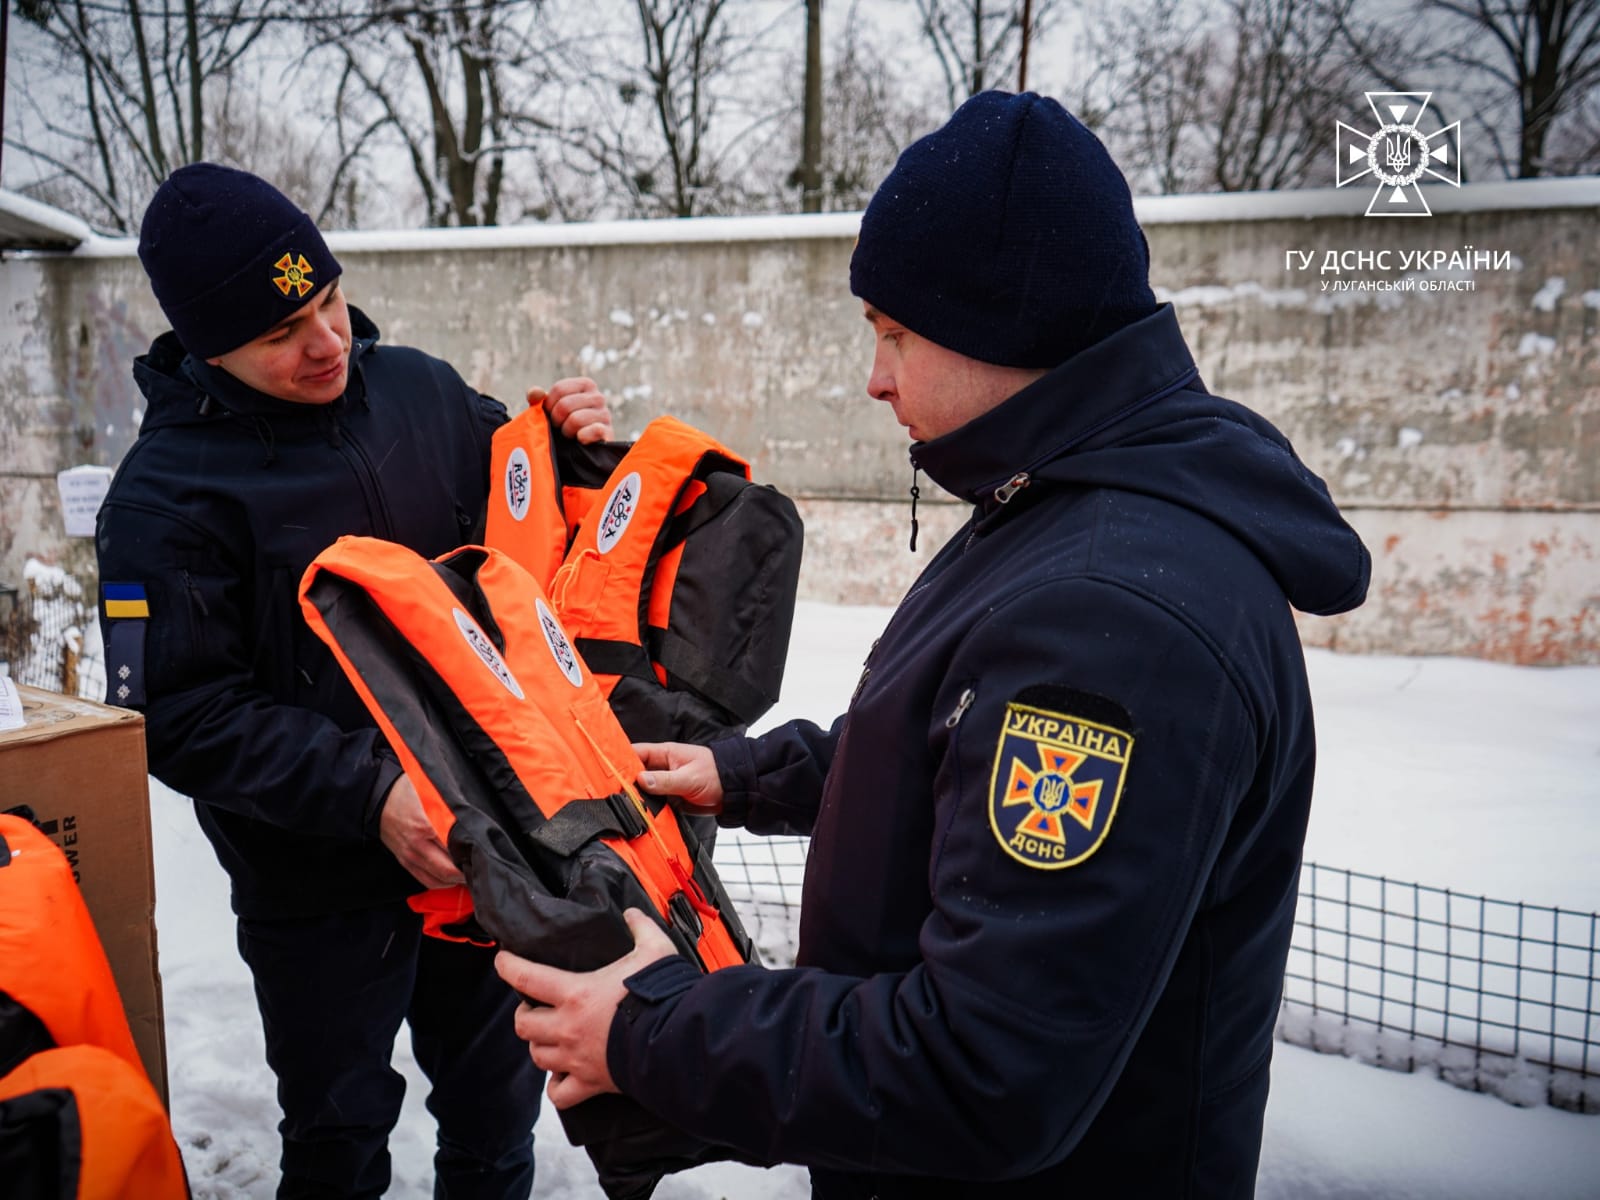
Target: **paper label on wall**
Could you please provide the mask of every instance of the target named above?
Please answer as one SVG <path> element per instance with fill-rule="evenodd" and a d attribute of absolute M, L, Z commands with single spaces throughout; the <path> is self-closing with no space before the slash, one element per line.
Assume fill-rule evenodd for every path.
<path fill-rule="evenodd" d="M 0 677 L 0 732 L 22 728 L 25 723 L 21 701 L 14 682 L 8 677 Z"/>
<path fill-rule="evenodd" d="M 59 472 L 56 476 L 66 535 L 77 537 L 93 537 L 95 533 L 95 517 L 109 487 L 113 473 L 108 466 L 82 465 Z"/>

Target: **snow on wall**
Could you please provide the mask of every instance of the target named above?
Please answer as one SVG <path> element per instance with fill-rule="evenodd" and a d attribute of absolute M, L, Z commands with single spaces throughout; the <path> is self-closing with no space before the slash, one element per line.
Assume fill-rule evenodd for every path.
<path fill-rule="evenodd" d="M 1360 189 L 1262 195 L 1140 198 L 1159 295 L 1173 303 L 1209 385 L 1277 421 L 1374 544 L 1374 599 L 1355 615 L 1305 624 L 1308 641 L 1350 649 L 1482 654 L 1518 661 L 1600 662 L 1593 556 L 1600 510 L 1600 373 L 1595 372 L 1600 303 L 1600 181 L 1579 179 L 1431 189 L 1432 220 L 1366 220 Z M 919 552 L 908 553 L 910 473 L 903 432 L 863 393 L 870 345 L 846 271 L 858 216 L 822 215 L 331 235 L 350 298 L 378 321 L 387 342 L 417 344 L 454 362 L 471 383 L 518 406 L 527 387 L 590 373 L 612 399 L 624 437 L 665 411 L 702 426 L 751 458 L 757 475 L 799 498 L 809 525 L 802 594 L 822 600 L 892 603 L 961 515 L 924 479 Z M 78 462 L 116 463 L 133 437 L 140 407 L 127 364 L 163 326 L 128 243 L 94 238 L 76 255 L 31 255 L 0 262 L 0 396 L 0 580 L 14 579 L 27 553 L 82 566 L 88 547 L 61 537 L 50 474 Z"/>

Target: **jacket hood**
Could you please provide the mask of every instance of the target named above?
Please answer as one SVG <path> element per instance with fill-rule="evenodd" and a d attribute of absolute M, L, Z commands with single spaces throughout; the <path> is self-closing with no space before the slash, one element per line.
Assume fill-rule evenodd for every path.
<path fill-rule="evenodd" d="M 224 414 L 272 424 L 300 422 L 315 423 L 326 418 L 322 410 L 333 406 L 297 404 L 269 396 L 239 381 L 226 371 L 187 354 L 175 334 L 169 331 L 156 338 L 148 352 L 134 360 L 134 380 L 148 402 L 140 428 L 141 434 L 164 426 L 200 423 Z M 333 405 L 364 400 L 366 389 L 362 371 L 363 360 L 380 339 L 376 325 L 360 310 L 350 305 L 352 343 L 346 392 Z"/>
<path fill-rule="evenodd" d="M 1354 609 L 1366 596 L 1371 558 L 1356 532 L 1342 518 L 1323 481 L 1300 462 L 1283 433 L 1249 409 L 1206 392 L 1170 305 L 1085 350 L 993 409 L 947 435 L 912 447 L 911 461 L 948 491 L 980 506 L 979 527 L 1003 519 L 1008 510 L 1054 489 L 1112 489 L 1151 496 L 1198 512 L 1245 544 L 1272 573 L 1292 605 L 1303 612 L 1325 615 Z"/>

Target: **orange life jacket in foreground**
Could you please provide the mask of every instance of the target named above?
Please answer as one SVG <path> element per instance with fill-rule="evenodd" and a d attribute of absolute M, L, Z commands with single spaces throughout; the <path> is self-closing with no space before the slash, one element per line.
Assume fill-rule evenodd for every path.
<path fill-rule="evenodd" d="M 400 758 L 430 821 L 464 876 L 473 902 L 472 921 L 513 953 L 570 970 L 593 970 L 633 948 L 621 912 L 631 905 L 654 915 L 681 951 L 707 971 L 748 961 L 752 952 L 708 857 L 690 852 L 671 808 L 648 803 L 631 783 L 642 766 L 535 579 L 504 554 L 472 546 L 429 562 L 404 547 L 370 538 L 344 537 L 316 558 L 301 581 L 301 605 L 308 623 L 328 645 Z M 727 1156 L 726 1150 L 687 1136 L 624 1097 L 607 1094 L 561 1112 L 570 1142 L 585 1147 L 610 1200 L 644 1200 L 663 1174 Z"/>
<path fill-rule="evenodd" d="M 182 1163 L 164 1110 L 138 1055 L 106 957 L 63 852 L 27 819 L 0 814 L 0 1190 L 8 1200 L 177 1200 L 188 1195 Z"/>
<path fill-rule="evenodd" d="M 305 619 L 330 648 L 401 760 L 432 824 L 466 877 L 479 924 L 497 941 L 524 956 L 574 970 L 591 969 L 619 957 L 633 945 L 620 914 L 630 904 L 655 914 L 682 951 L 706 970 L 748 961 L 751 949 L 708 860 L 690 851 L 671 808 L 646 802 L 632 782 L 643 767 L 536 580 L 503 553 L 470 547 L 430 562 L 404 547 L 372 538 L 343 537 L 314 560 L 300 584 Z"/>

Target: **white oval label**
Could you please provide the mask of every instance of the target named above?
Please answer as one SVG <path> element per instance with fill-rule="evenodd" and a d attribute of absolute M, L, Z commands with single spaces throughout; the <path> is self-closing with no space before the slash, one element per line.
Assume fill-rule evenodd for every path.
<path fill-rule="evenodd" d="M 524 692 L 495 647 L 476 621 L 461 609 L 453 607 L 452 613 L 459 631 L 480 659 L 496 678 L 519 700 L 525 699 Z"/>
<path fill-rule="evenodd" d="M 525 449 L 517 446 L 511 453 L 506 466 L 504 479 L 505 497 L 508 509 L 512 517 L 519 522 L 525 518 L 530 507 L 531 493 L 531 464 Z"/>
<path fill-rule="evenodd" d="M 552 655 L 567 680 L 575 687 L 581 687 L 583 681 L 582 668 L 575 651 L 561 626 L 542 599 L 536 598 L 536 609 L 542 632 Z"/>
<path fill-rule="evenodd" d="M 629 524 L 638 506 L 641 488 L 641 478 L 638 472 L 630 472 L 613 490 L 602 511 L 596 537 L 597 550 L 602 554 L 608 553 L 618 542 Z"/>

